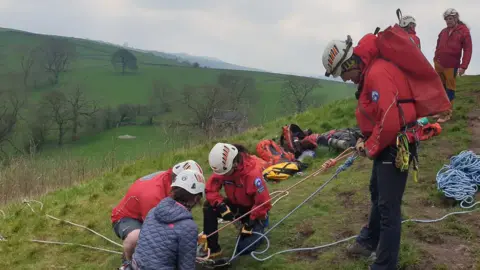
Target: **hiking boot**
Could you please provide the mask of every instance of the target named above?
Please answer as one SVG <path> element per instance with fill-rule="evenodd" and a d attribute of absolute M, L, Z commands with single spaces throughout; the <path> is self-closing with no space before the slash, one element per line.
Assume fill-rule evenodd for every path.
<path fill-rule="evenodd" d="M 357 242 L 355 241 L 354 243 L 350 244 L 347 248 L 347 254 L 348 254 L 355 257 L 357 256 L 361 256 L 371 258 L 373 254 L 374 257 L 375 252 L 363 246 Z"/>

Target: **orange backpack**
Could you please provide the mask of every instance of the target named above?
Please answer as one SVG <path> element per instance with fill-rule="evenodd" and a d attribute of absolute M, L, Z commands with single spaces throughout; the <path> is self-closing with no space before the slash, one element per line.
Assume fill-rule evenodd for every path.
<path fill-rule="evenodd" d="M 262 140 L 257 144 L 256 149 L 258 156 L 262 159 L 267 162 L 269 166 L 283 162 L 295 161 L 295 157 L 293 153 L 286 152 L 285 150 L 278 145 L 272 140 Z"/>

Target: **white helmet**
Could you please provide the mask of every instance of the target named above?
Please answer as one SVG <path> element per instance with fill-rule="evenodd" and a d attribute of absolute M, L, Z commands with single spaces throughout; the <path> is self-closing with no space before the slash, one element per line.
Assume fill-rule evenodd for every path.
<path fill-rule="evenodd" d="M 192 194 L 202 194 L 202 196 L 205 196 L 205 180 L 203 174 L 197 171 L 188 169 L 180 172 L 175 178 L 170 187 L 179 187 L 184 189 L 188 192 Z"/>
<path fill-rule="evenodd" d="M 443 14 L 443 17 L 444 19 L 449 16 L 453 16 L 458 18 L 459 14 L 458 13 L 455 9 L 451 8 L 447 9 Z"/>
<path fill-rule="evenodd" d="M 337 40 L 333 40 L 328 43 L 323 53 L 322 59 L 323 65 L 326 70 L 325 76 L 329 76 L 331 75 L 335 78 L 341 75 L 342 70 L 341 65 L 349 59 L 353 54 L 352 41 L 350 36 L 348 35 L 346 41 Z"/>
<path fill-rule="evenodd" d="M 173 166 L 172 171 L 175 175 L 179 175 L 182 171 L 190 169 L 190 170 L 194 170 L 199 172 L 203 175 L 203 171 L 201 167 L 198 163 L 193 160 L 186 160 L 188 161 L 181 162 Z"/>
<path fill-rule="evenodd" d="M 234 146 L 230 144 L 224 143 L 217 143 L 211 150 L 209 154 L 209 163 L 214 173 L 221 175 L 228 173 L 232 169 L 233 165 L 233 161 L 235 157 L 236 157 L 238 153 L 238 149 Z"/>
<path fill-rule="evenodd" d="M 409 15 L 405 16 L 399 20 L 399 23 L 400 27 L 404 28 L 408 26 L 409 26 L 410 23 L 416 24 L 415 18 L 411 16 L 407 16 Z"/>

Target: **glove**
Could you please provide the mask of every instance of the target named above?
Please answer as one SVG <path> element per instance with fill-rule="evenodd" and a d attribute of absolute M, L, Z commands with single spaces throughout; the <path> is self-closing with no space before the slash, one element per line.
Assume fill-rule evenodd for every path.
<path fill-rule="evenodd" d="M 228 221 L 232 221 L 234 218 L 234 216 L 230 209 L 226 204 L 222 202 L 222 203 L 217 206 L 220 212 L 222 219 Z"/>
<path fill-rule="evenodd" d="M 244 224 L 242 228 L 241 233 L 241 234 L 245 236 L 249 236 L 252 235 L 254 224 L 255 226 L 255 220 L 250 220 L 250 219 L 245 223 Z"/>
<path fill-rule="evenodd" d="M 355 148 L 358 153 L 360 156 L 364 156 L 366 155 L 364 146 L 364 142 L 362 138 L 359 138 L 357 141 Z"/>

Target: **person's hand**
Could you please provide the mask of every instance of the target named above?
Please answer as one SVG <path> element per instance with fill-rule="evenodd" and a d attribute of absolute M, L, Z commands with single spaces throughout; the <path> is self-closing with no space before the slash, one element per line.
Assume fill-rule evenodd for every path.
<path fill-rule="evenodd" d="M 358 153 L 360 156 L 364 156 L 366 155 L 365 153 L 364 142 L 362 138 L 359 138 L 357 141 L 355 148 Z"/>
<path fill-rule="evenodd" d="M 465 69 L 461 68 L 459 68 L 458 71 L 459 76 L 460 76 L 464 75 L 465 71 Z"/>
<path fill-rule="evenodd" d="M 234 218 L 234 216 L 230 209 L 226 204 L 222 202 L 222 203 L 218 205 L 218 208 L 220 212 L 222 219 L 228 221 L 232 221 Z"/>
<path fill-rule="evenodd" d="M 242 228 L 241 233 L 241 234 L 245 236 L 248 236 L 252 235 L 254 224 L 255 226 L 255 221 L 250 219 L 245 223 L 244 224 Z"/>

